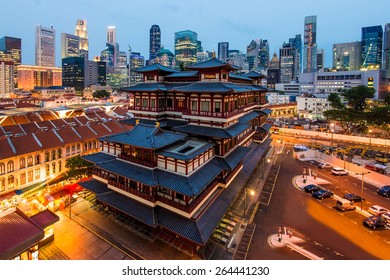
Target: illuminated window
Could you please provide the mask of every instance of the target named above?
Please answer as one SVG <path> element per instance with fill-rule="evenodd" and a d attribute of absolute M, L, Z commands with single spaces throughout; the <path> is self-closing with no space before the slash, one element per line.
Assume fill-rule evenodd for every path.
<path fill-rule="evenodd" d="M 20 163 L 20 167 L 21 169 L 26 167 L 25 160 L 25 158 L 21 158 L 20 161 L 19 165 Z"/>
<path fill-rule="evenodd" d="M 7 164 L 7 170 L 8 174 L 9 172 L 13 172 L 14 170 L 14 165 L 13 161 L 9 161 Z"/>

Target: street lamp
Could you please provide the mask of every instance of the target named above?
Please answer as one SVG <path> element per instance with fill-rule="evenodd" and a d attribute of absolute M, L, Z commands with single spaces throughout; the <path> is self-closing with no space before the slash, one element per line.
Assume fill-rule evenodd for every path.
<path fill-rule="evenodd" d="M 333 147 L 333 138 L 334 128 L 334 124 L 332 123 L 330 124 L 331 128 L 331 147 Z"/>
<path fill-rule="evenodd" d="M 361 175 L 362 177 L 361 192 L 361 212 L 363 209 L 363 195 L 364 179 L 364 175 L 372 173 L 370 172 L 363 172 L 361 173 L 356 173 L 356 175 Z"/>
<path fill-rule="evenodd" d="M 250 205 L 254 196 L 254 191 L 252 190 L 250 190 L 251 199 L 248 205 L 248 208 L 247 205 L 246 199 L 247 195 L 247 190 L 248 192 L 247 188 L 245 188 L 244 199 L 244 220 L 246 217 L 247 207 L 248 209 Z"/>

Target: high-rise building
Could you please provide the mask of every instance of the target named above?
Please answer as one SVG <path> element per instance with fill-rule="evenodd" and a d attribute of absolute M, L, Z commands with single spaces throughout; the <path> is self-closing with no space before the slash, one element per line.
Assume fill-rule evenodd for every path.
<path fill-rule="evenodd" d="M 150 36 L 149 55 L 149 61 L 153 63 L 155 60 L 158 52 L 160 51 L 161 47 L 161 34 L 160 27 L 157 25 L 152 25 L 151 29 L 150 30 Z"/>
<path fill-rule="evenodd" d="M 174 60 L 174 56 L 172 52 L 167 49 L 163 49 L 165 48 L 163 46 L 157 54 L 156 61 L 156 62 L 162 65 L 170 68 L 174 68 L 175 64 Z"/>
<path fill-rule="evenodd" d="M 259 41 L 257 40 L 252 40 L 250 44 L 247 47 L 246 58 L 248 65 L 249 71 L 254 70 L 258 68 L 259 63 L 258 59 L 259 55 Z"/>
<path fill-rule="evenodd" d="M 85 58 L 87 61 L 89 58 L 89 44 L 88 37 L 87 24 L 86 20 L 80 19 L 78 21 L 77 19 L 75 30 L 75 35 L 79 37 L 81 39 L 79 40 L 80 44 L 79 46 L 80 56 L 81 56 Z"/>
<path fill-rule="evenodd" d="M 177 32 L 176 31 L 174 40 L 175 46 L 175 53 L 176 67 L 185 67 L 191 64 L 196 62 L 196 55 L 199 48 L 199 44 L 197 38 L 197 33 L 189 30 Z"/>
<path fill-rule="evenodd" d="M 83 92 L 85 85 L 84 87 L 85 77 L 85 59 L 82 57 L 70 57 L 62 59 L 62 85 L 68 87 L 74 87 L 76 92 L 80 93 Z"/>
<path fill-rule="evenodd" d="M 35 61 L 37 66 L 42 66 L 55 67 L 55 30 L 52 25 L 50 28 L 42 27 L 41 25 L 37 25 L 35 32 Z"/>
<path fill-rule="evenodd" d="M 80 55 L 80 37 L 79 37 L 75 35 L 66 33 L 62 33 L 61 36 L 61 56 L 63 60 L 63 58 L 74 57 L 79 57 Z"/>
<path fill-rule="evenodd" d="M 298 73 L 296 73 L 296 69 L 297 69 L 296 65 L 298 62 L 298 58 L 296 54 L 296 49 L 292 45 L 288 43 L 284 43 L 282 47 L 279 51 L 279 69 L 280 75 L 279 79 L 281 83 L 289 83 L 293 81 L 297 80 Z"/>
<path fill-rule="evenodd" d="M 324 49 L 318 49 L 317 52 L 317 63 L 316 61 L 317 65 L 316 69 L 317 71 L 319 70 L 323 70 L 324 68 L 324 58 L 325 54 L 324 53 Z"/>
<path fill-rule="evenodd" d="M 0 58 L 0 97 L 5 98 L 10 96 L 10 94 L 14 92 L 14 63 L 11 61 L 5 61 Z"/>
<path fill-rule="evenodd" d="M 386 72 L 387 77 L 390 78 L 390 23 L 387 23 L 385 26 L 384 36 L 383 45 L 383 67 L 382 67 Z"/>
<path fill-rule="evenodd" d="M 22 57 L 21 48 L 21 39 L 7 36 L 6 36 L 0 39 L 0 52 L 3 52 L 0 56 L 0 60 L 1 60 L 3 56 L 3 60 L 8 60 L 10 59 L 14 64 L 14 86 L 17 87 L 17 69 L 16 71 L 17 66 L 21 64 Z M 9 59 L 5 59 L 5 56 L 9 57 Z"/>
<path fill-rule="evenodd" d="M 262 70 L 264 70 L 268 69 L 268 65 L 270 57 L 269 52 L 269 47 L 268 40 L 264 40 L 260 39 L 259 50 L 259 63 L 258 68 Z"/>
<path fill-rule="evenodd" d="M 361 56 L 362 61 L 361 68 L 371 68 L 380 69 L 382 64 L 382 54 L 383 34 L 383 30 L 381 25 L 377 26 L 363 27 L 362 30 L 362 51 Z"/>
<path fill-rule="evenodd" d="M 301 73 L 302 71 L 302 61 L 303 57 L 302 52 L 302 41 L 301 34 L 297 34 L 294 38 L 290 38 L 288 43 L 296 49 L 297 60 L 298 62 L 296 66 L 296 73 Z"/>
<path fill-rule="evenodd" d="M 135 71 L 137 69 L 141 68 L 145 66 L 145 60 L 143 56 L 140 53 L 134 52 L 130 55 L 130 85 L 134 85 L 143 82 L 143 74 Z"/>
<path fill-rule="evenodd" d="M 107 26 L 107 38 L 106 43 L 108 43 L 114 45 L 115 45 L 116 41 L 116 27 L 114 26 Z"/>
<path fill-rule="evenodd" d="M 101 53 L 101 55 L 100 60 L 107 63 L 107 73 L 109 73 L 113 72 L 115 64 L 115 46 L 109 43 L 106 43 L 106 47 Z"/>
<path fill-rule="evenodd" d="M 361 65 L 361 44 L 360 40 L 355 42 L 341 43 L 333 45 L 333 59 L 332 68 L 337 70 L 346 71 L 350 71 L 359 70 Z"/>
<path fill-rule="evenodd" d="M 243 70 L 248 70 L 248 64 L 246 60 L 246 54 L 241 53 L 239 50 L 229 50 L 228 53 L 228 63 L 231 65 L 237 66 Z"/>
<path fill-rule="evenodd" d="M 303 73 L 311 72 L 315 72 L 317 67 L 317 61 L 316 63 L 317 55 L 317 45 L 316 41 L 317 25 L 317 16 L 313 15 L 314 16 L 306 16 L 304 24 L 304 38 L 303 61 Z"/>
<path fill-rule="evenodd" d="M 279 69 L 279 61 L 276 51 L 273 55 L 273 56 L 269 63 L 267 73 L 267 87 L 275 89 L 275 85 L 277 82 L 278 84 L 280 80 Z"/>
<path fill-rule="evenodd" d="M 25 91 L 29 91 L 34 89 L 34 87 L 45 87 L 58 86 L 62 86 L 62 68 L 26 65 L 17 65 L 18 81 L 18 88 Z"/>
<path fill-rule="evenodd" d="M 218 59 L 219 59 L 224 62 L 227 62 L 228 58 L 229 48 L 229 42 L 219 42 L 218 45 Z"/>

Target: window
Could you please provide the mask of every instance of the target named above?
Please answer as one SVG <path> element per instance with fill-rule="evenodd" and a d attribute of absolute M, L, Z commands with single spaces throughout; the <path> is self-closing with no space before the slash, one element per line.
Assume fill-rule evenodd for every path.
<path fill-rule="evenodd" d="M 215 102 L 215 109 L 214 107 L 215 112 L 220 113 L 221 102 Z"/>
<path fill-rule="evenodd" d="M 168 98 L 167 101 L 167 107 L 173 107 L 173 99 L 172 98 Z"/>
<path fill-rule="evenodd" d="M 58 163 L 58 171 L 59 173 L 62 172 L 62 163 L 60 160 Z"/>
<path fill-rule="evenodd" d="M 27 165 L 28 167 L 33 166 L 33 157 L 31 156 L 30 155 L 27 159 Z"/>
<path fill-rule="evenodd" d="M 81 146 L 80 144 L 77 144 L 77 151 L 80 152 Z"/>
<path fill-rule="evenodd" d="M 84 151 L 87 151 L 88 149 L 88 144 L 86 143 L 84 143 Z"/>
<path fill-rule="evenodd" d="M 9 161 L 7 164 L 7 170 L 8 174 L 9 172 L 13 172 L 14 170 L 14 165 L 13 161 Z"/>
<path fill-rule="evenodd" d="M 50 165 L 48 164 L 46 164 L 46 168 L 45 169 L 46 173 L 46 177 L 48 177 L 50 174 Z"/>
<path fill-rule="evenodd" d="M 151 108 L 155 108 L 156 106 L 156 99 L 151 99 L 151 106 L 150 104 Z"/>
<path fill-rule="evenodd" d="M 29 183 L 33 181 L 34 180 L 33 175 L 33 170 L 29 170 L 28 173 L 28 181 Z"/>
<path fill-rule="evenodd" d="M 45 152 L 45 162 L 48 162 L 50 160 L 50 156 L 49 152 Z"/>
<path fill-rule="evenodd" d="M 26 184 L 26 173 L 21 173 L 20 176 L 20 183 L 21 185 Z"/>
<path fill-rule="evenodd" d="M 62 150 L 60 147 L 57 151 L 57 158 L 61 158 L 62 156 Z"/>
<path fill-rule="evenodd" d="M 4 178 L 0 178 L 0 192 L 5 191 L 5 179 Z"/>
<path fill-rule="evenodd" d="M 140 98 L 137 97 L 135 100 L 135 105 L 138 106 L 140 105 Z"/>
<path fill-rule="evenodd" d="M 158 107 L 160 108 L 164 108 L 165 106 L 165 100 L 160 98 L 159 100 L 158 98 Z"/>
<path fill-rule="evenodd" d="M 209 101 L 202 101 L 201 104 L 201 111 L 206 112 L 208 112 L 209 111 L 210 103 Z"/>
<path fill-rule="evenodd" d="M 55 174 L 56 172 L 56 163 L 52 163 L 52 174 Z"/>
<path fill-rule="evenodd" d="M 73 155 L 73 153 L 74 153 L 76 148 L 75 145 L 72 145 L 71 150 Z"/>
<path fill-rule="evenodd" d="M 196 101 L 191 101 L 191 111 L 197 111 L 198 109 L 198 102 Z"/>
<path fill-rule="evenodd" d="M 35 164 L 37 165 L 41 163 L 40 156 L 38 153 L 35 157 Z"/>
<path fill-rule="evenodd" d="M 54 149 L 51 153 L 51 160 L 55 160 L 56 158 L 56 152 Z"/>
<path fill-rule="evenodd" d="M 21 158 L 20 161 L 19 165 L 20 163 L 20 167 L 21 169 L 26 167 L 25 158 Z"/>
<path fill-rule="evenodd" d="M 148 98 L 142 98 L 142 107 L 148 107 Z"/>
<path fill-rule="evenodd" d="M 68 145 L 66 148 L 66 156 L 69 156 L 70 154 L 70 148 Z"/>
<path fill-rule="evenodd" d="M 5 165 L 2 163 L 0 163 L 0 174 L 5 174 Z"/>
<path fill-rule="evenodd" d="M 14 188 L 14 182 L 15 180 L 13 175 L 12 175 L 8 177 L 8 189 L 10 189 Z"/>
<path fill-rule="evenodd" d="M 40 178 L 40 169 L 35 169 L 35 180 L 41 179 Z"/>

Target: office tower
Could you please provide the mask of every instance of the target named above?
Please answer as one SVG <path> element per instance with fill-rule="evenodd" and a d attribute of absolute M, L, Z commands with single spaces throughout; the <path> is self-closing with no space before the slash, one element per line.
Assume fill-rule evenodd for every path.
<path fill-rule="evenodd" d="M 386 72 L 387 78 L 389 78 L 390 76 L 390 23 L 387 23 L 385 26 L 384 36 L 383 45 L 383 68 Z"/>
<path fill-rule="evenodd" d="M 258 59 L 259 55 L 259 40 L 252 40 L 250 44 L 247 47 L 246 58 L 248 65 L 249 71 L 254 70 L 258 68 L 259 63 Z"/>
<path fill-rule="evenodd" d="M 113 72 L 115 64 L 115 46 L 111 44 L 107 43 L 106 42 L 106 47 L 101 53 L 101 58 L 100 56 L 101 61 L 103 61 L 107 63 L 107 73 L 109 73 Z"/>
<path fill-rule="evenodd" d="M 206 51 L 202 52 L 204 51 L 200 52 L 197 52 L 196 56 L 197 62 L 203 62 L 208 60 L 212 58 L 213 58 L 213 52 Z"/>
<path fill-rule="evenodd" d="M 229 43 L 227 42 L 219 42 L 218 45 L 218 59 L 219 59 L 224 62 L 227 62 L 229 49 Z"/>
<path fill-rule="evenodd" d="M 174 68 L 175 65 L 174 60 L 174 56 L 172 52 L 167 49 L 163 49 L 165 48 L 163 46 L 157 54 L 156 61 L 156 62 L 162 65 L 170 68 Z"/>
<path fill-rule="evenodd" d="M 107 38 L 106 43 L 108 43 L 114 45 L 115 45 L 116 41 L 116 27 L 114 26 L 107 26 Z"/>
<path fill-rule="evenodd" d="M 127 68 L 127 53 L 123 51 L 120 51 L 117 56 L 117 63 L 116 67 L 119 68 Z"/>
<path fill-rule="evenodd" d="M 362 27 L 362 51 L 361 56 L 362 61 L 361 68 L 371 68 L 380 69 L 382 64 L 382 51 L 383 35 L 383 31 L 382 26 L 378 26 Z"/>
<path fill-rule="evenodd" d="M 80 44 L 79 46 L 80 56 L 84 57 L 87 61 L 89 58 L 89 44 L 88 37 L 87 24 L 86 20 L 80 19 L 76 21 L 75 35 L 77 36 L 81 39 L 79 40 Z"/>
<path fill-rule="evenodd" d="M 324 53 L 324 49 L 318 49 L 317 52 L 317 65 L 316 69 L 317 71 L 319 70 L 323 70 L 324 68 L 324 58 L 325 54 Z"/>
<path fill-rule="evenodd" d="M 196 55 L 198 51 L 200 43 L 197 39 L 197 33 L 189 30 L 184 31 L 176 32 L 174 38 L 175 47 L 175 51 L 176 67 L 185 67 L 195 62 L 196 62 Z"/>
<path fill-rule="evenodd" d="M 361 41 L 353 42 L 334 44 L 333 47 L 333 55 L 332 68 L 338 70 L 344 71 L 348 71 L 359 70 L 361 65 Z"/>
<path fill-rule="evenodd" d="M 161 47 L 161 34 L 160 27 L 157 25 L 152 25 L 151 29 L 150 30 L 150 37 L 149 56 L 149 61 L 152 62 L 156 59 L 156 56 L 159 51 L 160 51 Z"/>
<path fill-rule="evenodd" d="M 10 96 L 10 94 L 14 92 L 14 63 L 11 61 L 6 61 L 1 59 L 3 58 L 0 58 L 0 96 L 1 98 L 5 98 Z"/>
<path fill-rule="evenodd" d="M 278 84 L 280 80 L 279 69 L 279 61 L 276 51 L 273 55 L 273 56 L 269 63 L 267 73 L 267 87 L 275 89 L 275 85 L 277 82 Z"/>
<path fill-rule="evenodd" d="M 266 70 L 268 68 L 269 56 L 269 45 L 267 40 L 264 40 L 260 39 L 259 50 L 259 59 L 258 57 L 259 63 L 258 68 L 262 70 Z"/>
<path fill-rule="evenodd" d="M 316 41 L 317 25 L 317 16 L 306 16 L 304 24 L 304 37 L 303 60 L 303 72 L 307 73 L 308 72 L 315 72 L 317 65 L 316 58 L 317 60 L 317 45 Z"/>
<path fill-rule="evenodd" d="M 140 55 L 142 54 L 135 52 L 133 52 L 130 56 L 130 85 L 134 85 L 143 82 L 143 75 L 144 74 L 133 71 L 137 69 L 145 66 L 145 60 L 143 56 Z"/>
<path fill-rule="evenodd" d="M 45 87 L 58 86 L 62 86 L 62 69 L 54 67 L 48 67 L 28 65 L 18 65 L 17 68 L 18 88 L 25 91 L 29 91 L 34 89 L 34 87 Z"/>
<path fill-rule="evenodd" d="M 61 36 L 61 56 L 63 60 L 63 58 L 74 57 L 79 57 L 80 55 L 80 37 L 77 36 L 72 34 L 62 33 Z"/>
<path fill-rule="evenodd" d="M 228 62 L 231 66 L 232 65 L 239 67 L 243 70 L 248 70 L 248 66 L 246 60 L 246 54 L 241 53 L 239 50 L 229 50 L 228 53 Z"/>
<path fill-rule="evenodd" d="M 279 62 L 280 82 L 283 83 L 290 83 L 291 81 L 295 81 L 297 80 L 296 65 L 298 62 L 298 58 L 296 54 L 296 49 L 292 45 L 288 43 L 284 43 L 282 47 L 279 51 Z"/>
<path fill-rule="evenodd" d="M 37 25 L 35 32 L 35 61 L 37 66 L 42 66 L 55 67 L 55 30 L 52 25 L 50 28 L 42 27 L 41 25 Z"/>
<path fill-rule="evenodd" d="M 62 85 L 68 87 L 74 87 L 76 92 L 80 93 L 84 90 L 85 74 L 85 59 L 82 57 L 70 57 L 62 59 Z"/>
<path fill-rule="evenodd" d="M 0 56 L 0 60 L 2 55 L 3 56 L 4 59 L 5 56 L 9 57 L 10 61 L 12 61 L 14 66 L 13 65 L 14 75 L 14 86 L 17 87 L 17 66 L 21 64 L 22 57 L 21 48 L 21 39 L 7 36 L 6 36 L 0 39 L 0 51 L 3 53 Z"/>
<path fill-rule="evenodd" d="M 302 41 L 301 34 L 297 34 L 294 38 L 290 38 L 288 43 L 296 49 L 297 61 L 298 61 L 296 69 L 296 73 L 301 73 L 302 71 L 302 61 L 303 57 L 302 52 Z"/>

